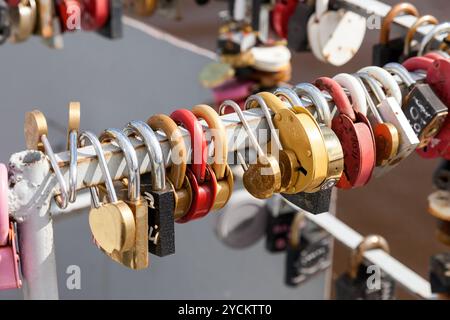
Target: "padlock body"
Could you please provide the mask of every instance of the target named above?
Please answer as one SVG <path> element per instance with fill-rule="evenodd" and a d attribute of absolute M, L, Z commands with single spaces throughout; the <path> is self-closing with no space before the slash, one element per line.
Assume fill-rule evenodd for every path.
<path fill-rule="evenodd" d="M 367 265 L 361 263 L 356 278 L 354 279 L 347 273 L 342 274 L 336 281 L 336 300 L 391 300 L 394 298 L 395 290 L 395 281 L 382 271 L 380 275 L 380 281 L 379 286 L 372 287 L 373 284 L 369 277 L 373 277 L 373 273 L 368 272 Z"/>
<path fill-rule="evenodd" d="M 387 44 L 376 44 L 373 46 L 372 59 L 372 65 L 381 67 L 390 62 L 399 62 L 401 56 L 403 52 L 404 42 L 404 38 L 397 38 L 389 40 Z"/>
<path fill-rule="evenodd" d="M 14 289 L 21 288 L 22 282 L 20 277 L 19 262 L 19 257 L 16 246 L 16 241 L 15 237 L 14 226 L 12 222 L 10 222 L 9 227 L 9 240 L 7 245 L 0 247 L 0 290 Z"/>
<path fill-rule="evenodd" d="M 285 251 L 288 243 L 288 239 L 291 225 L 294 217 L 297 212 L 288 206 L 280 204 L 277 214 L 268 209 L 268 214 L 266 230 L 266 238 L 265 245 L 267 250 L 274 253 L 281 252 Z"/>
<path fill-rule="evenodd" d="M 298 286 L 314 275 L 330 267 L 331 263 L 330 249 L 331 247 L 332 239 L 326 231 L 309 220 L 306 225 L 300 232 L 300 239 L 298 247 L 294 247 L 289 244 L 287 248 L 286 260 L 285 283 L 289 286 Z"/>
<path fill-rule="evenodd" d="M 450 253 L 442 253 L 434 255 L 430 258 L 429 272 L 431 288 L 433 293 L 450 293 Z"/>
<path fill-rule="evenodd" d="M 329 212 L 331 202 L 331 198 L 332 188 L 322 190 L 312 193 L 302 192 L 295 194 L 289 194 L 281 193 L 283 198 L 307 212 L 314 214 L 318 214 L 326 212 Z"/>
<path fill-rule="evenodd" d="M 405 115 L 414 131 L 419 138 L 420 142 L 419 147 L 425 146 L 439 131 L 444 123 L 448 113 L 448 109 L 433 91 L 428 84 L 417 84 L 405 98 L 403 105 L 403 110 Z"/>
<path fill-rule="evenodd" d="M 315 9 L 313 4 L 305 2 L 298 2 L 295 11 L 289 20 L 288 25 L 287 35 L 288 43 L 288 47 L 295 51 L 302 52 L 308 50 L 308 46 L 307 27 L 310 16 L 314 13 Z"/>
<path fill-rule="evenodd" d="M 166 190 L 155 191 L 151 188 L 151 177 L 149 173 L 141 175 L 141 193 L 147 200 L 149 204 L 148 209 L 148 244 L 149 252 L 161 257 L 175 253 L 175 233 L 174 226 L 175 198 L 173 190 L 166 185 Z"/>

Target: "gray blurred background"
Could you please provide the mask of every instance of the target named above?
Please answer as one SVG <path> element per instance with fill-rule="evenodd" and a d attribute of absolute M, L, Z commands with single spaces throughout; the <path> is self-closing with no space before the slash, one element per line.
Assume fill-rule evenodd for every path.
<path fill-rule="evenodd" d="M 3 116 L 0 121 L 0 132 L 2 139 L 1 161 L 7 162 L 10 154 L 25 148 L 22 130 L 24 113 L 36 107 L 45 112 L 49 121 L 55 122 L 49 136 L 57 151 L 64 147 L 66 116 L 66 104 L 71 100 L 80 100 L 82 108 L 82 128 L 98 132 L 107 127 L 121 127 L 130 119 L 146 119 L 149 115 L 159 112 L 169 113 L 176 108 L 190 107 L 198 103 L 211 101 L 211 94 L 197 83 L 198 72 L 209 60 L 150 38 L 139 31 L 125 28 L 124 39 L 112 42 L 93 34 L 82 33 L 65 36 L 65 50 L 57 51 L 46 48 L 36 39 L 20 45 L 6 45 L 1 48 L 3 76 L 0 80 Z M 177 254 L 161 259 L 153 257 L 149 270 L 135 272 L 126 270 L 102 255 L 91 243 L 86 212 L 57 219 L 55 226 L 57 264 L 61 299 L 84 298 L 158 298 L 203 299 L 207 298 L 304 299 L 322 298 L 324 279 L 322 274 L 298 289 L 290 289 L 283 286 L 284 256 L 267 254 L 261 241 L 250 249 L 232 250 L 220 243 L 214 235 L 215 214 L 197 222 L 176 227 Z M 339 192 L 337 216 L 362 234 L 377 233 L 389 240 L 392 255 L 424 277 L 427 277 L 429 255 L 449 249 L 435 241 L 435 221 L 426 213 L 427 195 L 432 192 L 431 174 L 439 161 L 422 159 L 414 154 L 386 176 L 373 181 L 365 188 Z M 200 8 L 192 1 L 183 1 L 183 21 L 176 22 L 157 16 L 142 20 L 209 50 L 214 50 L 216 33 L 219 25 L 218 12 L 226 7 L 224 3 L 214 2 Z M 339 68 L 323 64 L 308 53 L 295 53 L 293 57 L 293 83 L 312 80 L 321 75 L 331 76 L 340 72 L 352 72 L 371 63 L 371 47 L 378 39 L 378 31 L 368 31 L 363 46 L 351 63 Z M 410 0 L 424 14 L 432 14 L 442 21 L 448 18 L 450 4 L 449 0 L 434 0 L 426 1 Z M 80 265 L 82 273 L 82 290 L 65 290 L 66 268 L 72 264 Z M 348 265 L 349 251 L 337 243 L 334 258 L 333 274 L 336 278 Z M 0 293 L 0 298 L 21 298 L 19 290 Z M 407 294 L 399 291 L 398 298 L 412 298 Z M 392 5 L 400 1 L 384 1 Z"/>

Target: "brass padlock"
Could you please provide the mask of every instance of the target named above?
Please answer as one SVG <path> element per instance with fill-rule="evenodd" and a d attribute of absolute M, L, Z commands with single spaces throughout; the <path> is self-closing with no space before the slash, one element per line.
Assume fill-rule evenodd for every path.
<path fill-rule="evenodd" d="M 119 191 L 118 195 L 119 199 L 125 199 L 124 201 L 129 207 L 133 213 L 135 224 L 135 237 L 134 246 L 128 250 L 111 252 L 111 258 L 129 268 L 137 270 L 147 268 L 149 263 L 148 252 L 148 205 L 146 200 L 141 196 L 140 189 L 140 178 L 139 165 L 135 149 L 126 135 L 120 130 L 110 128 L 105 130 L 100 137 L 100 142 L 115 142 L 122 151 L 128 168 L 128 178 L 127 176 L 128 188 L 122 187 Z"/>
<path fill-rule="evenodd" d="M 256 163 L 252 163 L 247 165 L 241 154 L 238 152 L 238 156 L 242 158 L 240 160 L 244 169 L 243 182 L 244 186 L 254 197 L 262 199 L 270 198 L 276 190 L 280 190 L 281 186 L 281 173 L 278 161 L 273 156 L 265 154 L 252 131 L 239 105 L 231 100 L 226 100 L 220 105 L 219 112 L 221 115 L 225 111 L 226 107 L 232 107 L 239 118 L 257 155 Z"/>
<path fill-rule="evenodd" d="M 107 255 L 115 252 L 119 252 L 131 249 L 135 244 L 136 225 L 133 213 L 129 206 L 123 201 L 118 199 L 103 151 L 101 144 L 96 135 L 88 131 L 83 131 L 79 137 L 79 146 L 84 148 L 86 139 L 90 142 L 98 158 L 98 164 L 100 167 L 103 177 L 108 200 L 108 203 L 100 201 L 97 187 L 93 186 L 89 188 L 91 194 L 92 206 L 89 213 L 89 225 L 94 238 L 97 244 Z"/>
<path fill-rule="evenodd" d="M 291 110 L 282 102 L 280 105 L 280 99 L 276 99 L 267 93 L 261 93 L 265 100 L 275 113 L 274 121 L 279 131 L 280 138 L 284 148 L 294 151 L 300 164 L 299 176 L 294 187 L 283 192 L 289 194 L 294 194 L 302 191 L 311 192 L 323 183 L 327 176 L 328 166 L 328 159 L 326 146 L 318 124 L 311 113 L 301 106 L 300 99 L 294 91 L 288 88 L 278 88 L 275 92 L 275 96 L 281 98 L 289 103 L 294 108 Z"/>
<path fill-rule="evenodd" d="M 169 117 L 163 114 L 155 114 L 147 120 L 147 124 L 154 130 L 159 130 L 163 131 L 171 147 L 170 154 L 171 161 L 172 163 L 170 171 L 168 174 L 168 181 L 175 193 L 175 207 L 174 218 L 176 220 L 184 216 L 189 210 L 192 200 L 192 189 L 188 179 L 185 174 L 186 173 L 187 155 L 187 151 L 181 131 L 173 120 Z"/>
<path fill-rule="evenodd" d="M 204 119 L 210 128 L 211 138 L 214 144 L 214 160 L 212 167 L 217 180 L 217 191 L 215 200 L 211 211 L 218 210 L 224 207 L 230 198 L 233 191 L 234 183 L 233 174 L 227 162 L 228 150 L 228 144 L 226 130 L 216 111 L 208 105 L 195 105 L 192 110 L 193 114 L 198 118 Z"/>

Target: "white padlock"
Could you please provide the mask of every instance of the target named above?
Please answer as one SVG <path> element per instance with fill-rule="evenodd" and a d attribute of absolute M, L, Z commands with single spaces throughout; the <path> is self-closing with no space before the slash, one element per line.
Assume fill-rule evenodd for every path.
<path fill-rule="evenodd" d="M 254 47 L 250 49 L 250 51 L 254 59 L 253 67 L 258 70 L 262 71 L 271 72 L 277 72 L 281 70 L 285 67 L 290 63 L 291 55 L 289 49 L 282 45 L 266 47 Z"/>

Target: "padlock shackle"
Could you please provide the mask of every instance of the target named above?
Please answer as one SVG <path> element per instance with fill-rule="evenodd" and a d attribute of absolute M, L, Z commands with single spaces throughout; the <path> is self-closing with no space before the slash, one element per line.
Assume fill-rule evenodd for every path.
<path fill-rule="evenodd" d="M 108 198 L 111 203 L 115 203 L 119 201 L 118 200 L 114 187 L 113 181 L 107 165 L 106 159 L 100 141 L 95 134 L 89 131 L 83 131 L 79 136 L 79 146 L 84 148 L 86 140 L 90 142 L 97 156 L 98 160 L 98 164 L 101 170 L 108 195 Z M 92 192 L 97 192 L 95 185 L 94 187 L 90 187 L 91 195 L 93 195 Z M 98 193 L 96 195 L 98 198 Z"/>
<path fill-rule="evenodd" d="M 404 42 L 403 55 L 407 58 L 410 54 L 412 41 L 416 33 L 418 28 L 424 25 L 432 24 L 434 25 L 438 24 L 438 19 L 435 17 L 431 15 L 423 15 L 418 18 L 410 28 L 407 33 L 405 37 Z"/>
<path fill-rule="evenodd" d="M 347 73 L 341 73 L 333 77 L 333 80 L 337 82 L 338 84 L 349 92 L 352 102 L 351 106 L 353 110 L 358 112 L 365 116 L 367 115 L 367 103 L 364 92 L 359 84 L 355 78 L 351 75 Z"/>
<path fill-rule="evenodd" d="M 321 122 L 325 124 L 327 127 L 331 128 L 331 114 L 328 103 L 323 95 L 319 89 L 310 83 L 299 83 L 293 88 L 296 94 L 300 97 L 305 96 L 310 99 L 313 105 L 315 106 Z"/>
<path fill-rule="evenodd" d="M 69 151 L 70 156 L 69 167 L 69 173 L 68 200 L 72 203 L 76 201 L 77 191 L 77 167 L 78 149 L 77 151 L 78 143 L 78 133 L 80 125 L 80 102 L 70 102 L 68 106 L 69 112 L 68 122 L 67 143 L 67 147 Z"/>
<path fill-rule="evenodd" d="M 332 98 L 335 105 L 339 111 L 341 113 L 348 116 L 352 121 L 356 121 L 356 116 L 353 109 L 349 99 L 340 84 L 335 80 L 328 77 L 320 77 L 315 80 L 314 83 L 315 86 L 322 91 L 326 91 Z"/>
<path fill-rule="evenodd" d="M 431 51 L 426 53 L 423 57 L 425 57 L 433 60 L 440 59 L 450 59 L 450 55 L 446 52 L 438 50 L 436 51 Z"/>
<path fill-rule="evenodd" d="M 402 64 L 394 62 L 391 62 L 384 65 L 383 68 L 392 74 L 397 75 L 406 86 L 408 88 L 410 88 L 416 84 L 416 82 L 409 72 Z"/>
<path fill-rule="evenodd" d="M 400 3 L 393 6 L 384 18 L 382 24 L 380 32 L 380 41 L 379 39 L 380 44 L 384 45 L 388 44 L 390 35 L 391 25 L 394 19 L 401 14 L 405 14 L 412 15 L 418 17 L 419 13 L 416 7 L 409 3 Z"/>
<path fill-rule="evenodd" d="M 384 122 L 372 98 L 363 81 L 364 77 L 370 87 L 379 102 L 382 100 L 381 97 L 376 94 L 376 90 L 373 89 L 378 88 L 374 85 L 375 80 L 374 80 L 364 73 L 357 73 L 355 74 L 354 75 L 356 80 L 357 80 L 361 87 L 365 95 L 368 106 L 374 116 L 377 123 L 382 123 Z M 375 86 L 372 89 L 371 85 Z M 378 89 L 382 91 L 380 87 Z M 381 93 L 384 95 L 384 92 Z"/>
<path fill-rule="evenodd" d="M 304 212 L 300 212 L 302 211 L 296 213 L 292 221 L 290 226 L 289 239 L 289 245 L 293 248 L 299 248 L 300 246 L 300 242 L 301 232 L 303 228 L 305 225 L 305 216 Z"/>
<path fill-rule="evenodd" d="M 173 149 L 177 151 L 177 157 L 171 161 L 172 163 L 169 173 L 169 179 L 176 190 L 182 188 L 185 180 L 186 167 L 187 163 L 187 150 L 181 131 L 173 120 L 169 116 L 162 114 L 157 114 L 150 117 L 146 122 L 154 130 L 161 130 L 166 136 L 171 148 L 170 153 L 173 159 Z"/>
<path fill-rule="evenodd" d="M 223 115 L 226 108 L 226 107 L 230 107 L 234 109 L 235 112 L 238 116 L 246 132 L 253 147 L 257 153 L 258 156 L 262 157 L 266 156 L 264 152 L 259 144 L 257 139 L 253 132 L 252 131 L 239 105 L 235 102 L 231 100 L 226 100 L 220 105 L 219 110 L 219 115 Z"/>
<path fill-rule="evenodd" d="M 433 63 L 432 59 L 425 57 L 422 56 L 418 57 L 412 57 L 404 61 L 402 64 L 409 72 L 413 72 L 419 70 L 424 70 L 428 72 L 428 69 L 430 69 Z"/>
<path fill-rule="evenodd" d="M 192 112 L 196 117 L 204 120 L 208 124 L 209 128 L 214 130 L 214 135 L 210 138 L 213 142 L 214 148 L 214 162 L 212 166 L 214 172 L 217 180 L 222 180 L 225 176 L 227 164 L 228 148 L 228 143 L 226 131 L 225 127 L 219 117 L 217 113 L 213 108 L 208 105 L 202 104 L 193 107 Z"/>
<path fill-rule="evenodd" d="M 259 107 L 263 112 L 268 123 L 269 129 L 271 133 L 271 137 L 274 141 L 279 151 L 284 149 L 282 145 L 279 137 L 276 131 L 277 129 L 275 128 L 269 108 L 272 110 L 275 110 L 267 104 L 274 105 L 270 101 L 266 101 L 263 97 L 273 94 L 266 92 L 256 94 L 252 95 L 246 99 L 244 107 L 245 111 L 246 110 Z M 275 95 L 273 98 L 278 99 Z"/>
<path fill-rule="evenodd" d="M 183 126 L 189 133 L 191 138 L 191 152 L 192 154 L 190 167 L 192 171 L 199 183 L 201 183 L 205 180 L 207 159 L 208 158 L 206 138 L 201 125 L 194 114 L 190 110 L 186 109 L 179 109 L 171 113 L 170 117 L 178 124 Z"/>
<path fill-rule="evenodd" d="M 164 190 L 166 186 L 166 180 L 165 167 L 162 149 L 155 133 L 148 124 L 140 120 L 135 120 L 129 122 L 123 131 L 127 136 L 134 135 L 140 137 L 146 146 L 150 164 L 151 170 L 152 190 L 157 191 Z"/>
<path fill-rule="evenodd" d="M 287 102 L 292 106 L 290 107 L 301 106 L 302 104 L 301 100 L 299 97 L 295 92 L 293 89 L 286 87 L 280 87 L 275 90 L 273 94 L 282 100 Z M 274 113 L 275 112 L 279 111 L 273 109 Z M 283 105 L 283 108 L 287 108 L 287 107 Z M 282 99 L 284 98 L 285 100 Z"/>
<path fill-rule="evenodd" d="M 350 275 L 354 280 L 357 276 L 359 267 L 362 263 L 364 259 L 364 253 L 367 251 L 377 249 L 381 249 L 387 253 L 391 252 L 389 246 L 387 242 L 382 236 L 378 235 L 368 235 L 363 239 L 353 251 L 351 256 L 350 263 Z"/>
<path fill-rule="evenodd" d="M 422 56 L 425 52 L 426 53 L 427 49 L 431 43 L 431 42 L 435 37 L 444 33 L 450 33 L 450 24 L 449 22 L 445 22 L 437 25 L 428 33 L 424 36 L 420 44 L 420 46 L 418 52 L 418 56 Z"/>
<path fill-rule="evenodd" d="M 109 128 L 104 130 L 99 139 L 101 143 L 102 142 L 116 142 L 118 146 L 122 151 L 127 165 L 128 173 L 128 199 L 131 201 L 137 201 L 141 198 L 140 189 L 140 176 L 139 165 L 136 152 L 132 144 L 126 135 L 121 131 L 117 129 L 113 128 Z"/>
<path fill-rule="evenodd" d="M 387 95 L 392 97 L 396 100 L 399 105 L 402 105 L 402 95 L 401 90 L 398 84 L 393 76 L 387 71 L 380 67 L 376 66 L 371 66 L 367 67 L 364 67 L 357 72 L 367 73 L 371 77 L 378 81 L 382 86 L 385 90 Z"/>

